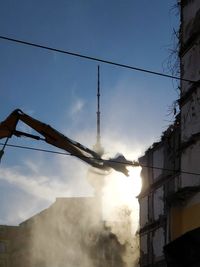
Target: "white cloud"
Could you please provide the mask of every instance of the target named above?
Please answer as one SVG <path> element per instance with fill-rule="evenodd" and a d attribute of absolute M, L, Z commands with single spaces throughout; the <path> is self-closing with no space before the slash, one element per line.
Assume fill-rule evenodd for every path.
<path fill-rule="evenodd" d="M 56 177 L 54 177 L 54 179 L 41 175 L 33 175 L 35 174 L 29 175 L 31 174 L 25 175 L 24 173 L 14 169 L 3 167 L 5 168 L 1 168 L 0 175 L 0 179 L 5 181 L 12 185 L 14 185 L 19 188 L 32 195 L 40 199 L 49 200 L 49 201 L 55 199 L 56 197 L 57 196 L 68 193 L 68 190 L 64 184 L 60 184 L 56 182 Z"/>
<path fill-rule="evenodd" d="M 79 98 L 75 100 L 71 107 L 70 111 L 70 115 L 73 116 L 80 112 L 81 112 L 85 105 L 85 104 L 84 100 L 83 100 Z"/>

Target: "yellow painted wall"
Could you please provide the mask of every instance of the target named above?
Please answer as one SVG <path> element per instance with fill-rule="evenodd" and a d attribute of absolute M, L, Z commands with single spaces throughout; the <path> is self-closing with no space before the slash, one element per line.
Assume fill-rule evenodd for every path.
<path fill-rule="evenodd" d="M 191 205 L 190 207 L 175 207 L 171 208 L 170 218 L 171 226 L 171 240 L 173 240 L 177 238 L 187 232 L 193 229 L 200 227 L 200 203 L 196 203 L 198 204 Z"/>
<path fill-rule="evenodd" d="M 170 213 L 170 226 L 171 236 L 171 240 L 173 240 L 180 236 L 182 233 L 182 208 L 178 207 L 172 207 Z"/>

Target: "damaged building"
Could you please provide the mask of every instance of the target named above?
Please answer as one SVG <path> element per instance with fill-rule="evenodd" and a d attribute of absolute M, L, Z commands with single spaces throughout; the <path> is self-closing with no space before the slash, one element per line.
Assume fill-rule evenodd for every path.
<path fill-rule="evenodd" d="M 0 225 L 0 267 L 10 267 L 12 263 L 12 259 L 11 256 L 13 248 L 13 240 L 15 240 L 18 234 L 18 226 L 14 226 Z"/>
<path fill-rule="evenodd" d="M 96 202 L 96 199 L 92 197 L 88 198 L 84 197 L 74 197 L 72 198 L 57 198 L 55 202 L 48 208 L 25 221 L 18 226 L 13 227 L 5 226 L 1 226 L 0 231 L 0 267 L 52 267 L 59 266 L 63 267 L 82 266 L 110 267 L 114 266 L 121 267 L 126 267 L 123 257 L 125 250 L 125 245 L 119 242 L 117 237 L 100 217 L 101 213 Z"/>
<path fill-rule="evenodd" d="M 170 208 L 169 208 L 172 195 L 179 189 L 180 167 L 180 159 L 178 155 L 180 141 L 180 127 L 179 118 L 178 116 L 176 123 L 165 132 L 160 142 L 156 143 L 146 151 L 144 156 L 139 159 L 141 165 L 144 166 L 141 173 L 143 184 L 142 190 L 138 198 L 140 206 L 140 247 L 141 251 L 140 260 L 140 266 L 165 266 L 164 263 L 165 262 L 163 248 L 165 244 L 169 242 L 171 233 L 170 230 Z M 157 168 L 150 168 L 153 166 L 157 166 Z"/>
<path fill-rule="evenodd" d="M 179 101 L 180 113 L 177 117 L 174 125 L 170 126 L 163 135 L 160 142 L 154 144 L 146 151 L 144 156 L 140 158 L 140 162 L 143 167 L 142 171 L 143 187 L 141 194 L 139 195 L 140 211 L 140 247 L 141 251 L 140 264 L 141 267 L 149 266 L 170 267 L 195 267 L 200 266 L 200 168 L 199 160 L 200 150 L 200 59 L 200 0 L 183 0 L 179 2 L 181 13 L 180 38 L 180 62 L 181 78 L 196 82 L 181 81 L 180 88 L 181 92 Z"/>

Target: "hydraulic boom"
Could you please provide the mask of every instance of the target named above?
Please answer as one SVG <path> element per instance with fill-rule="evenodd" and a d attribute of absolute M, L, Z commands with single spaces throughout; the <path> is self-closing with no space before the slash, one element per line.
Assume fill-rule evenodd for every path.
<path fill-rule="evenodd" d="M 42 140 L 54 146 L 66 151 L 92 166 L 99 169 L 108 170 L 112 168 L 117 171 L 121 172 L 128 176 L 128 171 L 126 167 L 132 163 L 131 161 L 127 161 L 123 155 L 107 160 L 102 159 L 100 155 L 94 151 L 67 137 L 50 126 L 38 120 L 33 118 L 25 113 L 19 109 L 15 109 L 3 122 L 0 123 L 0 139 L 7 138 L 11 138 L 13 135 L 19 137 L 23 136 L 31 138 L 38 140 Z M 17 130 L 16 128 L 19 121 L 21 121 L 39 133 L 42 137 Z"/>

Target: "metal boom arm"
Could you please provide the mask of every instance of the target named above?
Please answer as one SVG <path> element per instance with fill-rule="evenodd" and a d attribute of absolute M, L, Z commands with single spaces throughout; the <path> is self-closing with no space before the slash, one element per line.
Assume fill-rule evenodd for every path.
<path fill-rule="evenodd" d="M 128 175 L 128 171 L 127 171 L 125 163 L 130 164 L 130 161 L 128 161 L 124 158 L 125 161 L 120 161 L 123 163 L 116 163 L 117 158 L 108 160 L 103 160 L 99 155 L 99 154 L 65 136 L 53 128 L 51 126 L 37 120 L 26 114 L 19 109 L 15 109 L 3 122 L 0 123 L 0 139 L 5 138 L 10 138 L 14 135 L 18 137 L 24 136 L 38 140 L 43 140 L 48 143 L 54 146 L 66 151 L 96 168 L 108 170 L 108 169 L 112 168 L 118 171 L 122 172 L 126 175 Z M 44 138 L 34 135 L 16 130 L 17 125 L 19 121 L 21 121 L 33 129 L 44 137 Z"/>

